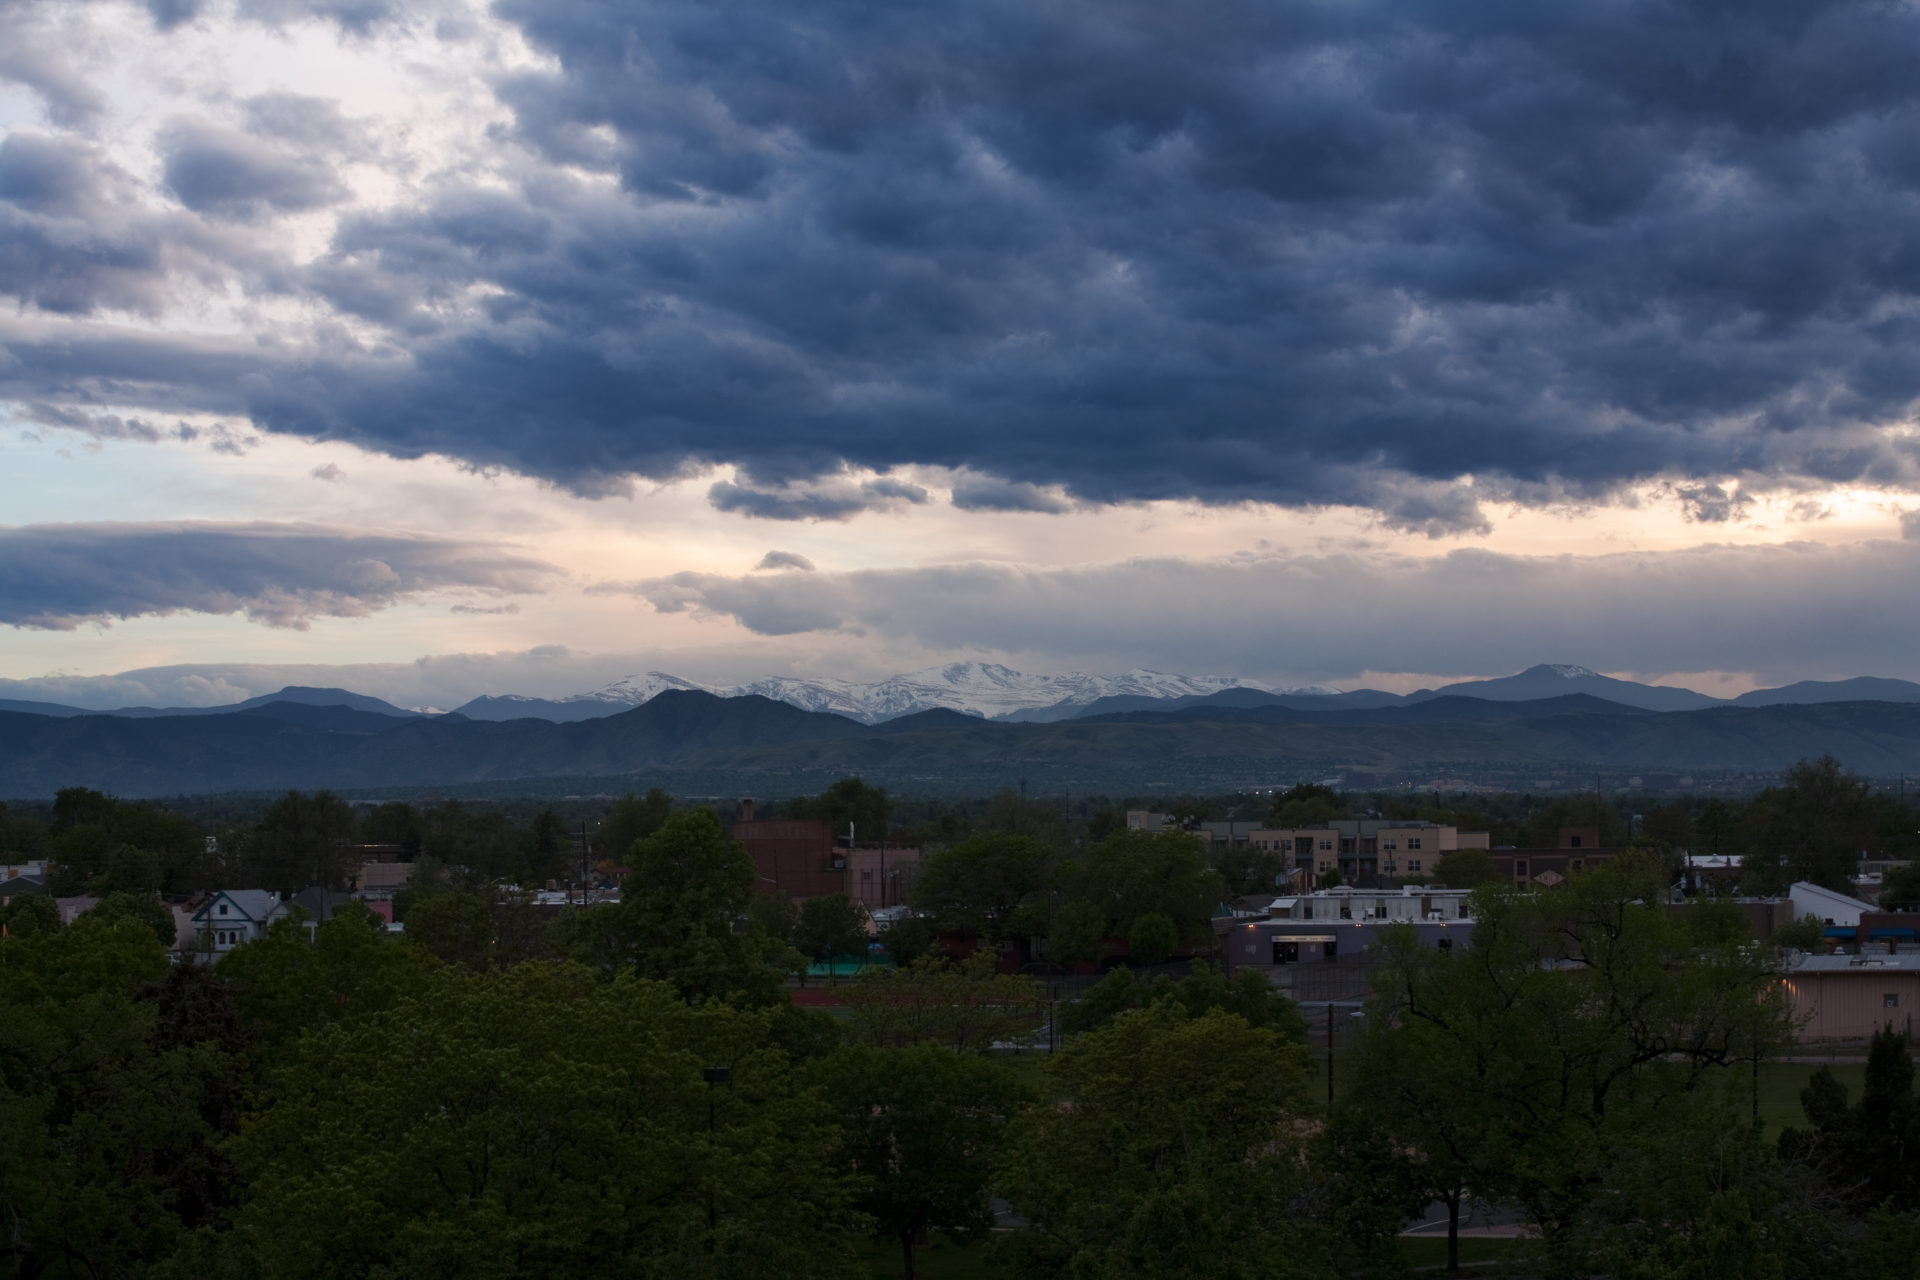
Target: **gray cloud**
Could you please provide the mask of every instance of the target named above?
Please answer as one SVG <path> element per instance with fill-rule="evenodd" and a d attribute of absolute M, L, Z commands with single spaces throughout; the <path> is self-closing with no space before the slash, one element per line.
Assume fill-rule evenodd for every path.
<path fill-rule="evenodd" d="M 990 476 L 961 478 L 954 485 L 950 494 L 953 505 L 964 510 L 977 510 L 1061 513 L 1072 509 L 1073 504 L 1058 493 L 1029 483 L 1008 481 Z"/>
<path fill-rule="evenodd" d="M 816 569 L 814 562 L 806 556 L 796 553 L 770 549 L 755 566 L 755 571 L 791 570 L 812 571 Z"/>
<path fill-rule="evenodd" d="M 185 612 L 240 614 L 267 625 L 305 629 L 315 617 L 358 617 L 429 592 L 455 587 L 516 595 L 544 590 L 560 576 L 556 568 L 496 545 L 405 534 L 373 534 L 306 524 L 151 523 L 40 525 L 0 528 L 0 625 L 65 630 L 86 622 Z"/>
<path fill-rule="evenodd" d="M 745 483 L 721 480 L 710 487 L 707 497 L 716 509 L 764 519 L 841 521 L 866 511 L 893 509 L 903 505 L 920 505 L 929 500 L 925 488 L 885 476 L 856 484 L 841 477 L 829 477 L 819 481 L 764 485 L 748 478 Z"/>
<path fill-rule="evenodd" d="M 1189 671 L 1227 671 L 1285 681 L 1343 679 L 1367 670 L 1472 675 L 1508 673 L 1540 661 L 1568 661 L 1615 672 L 1744 671 L 1779 680 L 1867 673 L 1920 677 L 1911 637 L 1920 626 L 1920 544 L 1885 540 L 1839 547 L 1809 543 L 1592 556 L 1525 557 L 1465 549 L 1437 557 L 1249 555 L 1222 561 L 1146 559 L 1089 568 L 1038 569 L 991 563 L 793 575 L 679 573 L 630 587 L 657 611 L 728 619 L 764 636 L 881 635 L 956 652 L 1004 654 L 1042 669 L 1151 667 Z"/>
<path fill-rule="evenodd" d="M 722 509 L 774 519 L 842 519 L 874 504 L 833 478 L 929 463 L 972 475 L 955 500 L 990 510 L 1165 498 L 1372 506 L 1389 525 L 1435 534 L 1485 527 L 1484 504 L 1604 498 L 1648 478 L 1673 482 L 1703 521 L 1737 515 L 1730 494 L 1848 482 L 1920 491 L 1920 444 L 1899 429 L 1920 399 L 1920 76 L 1920 11 L 1873 0 L 1647 7 L 1441 5 L 1405 0 L 1299 7 L 1224 0 L 1195 22 L 1139 0 L 939 0 L 898 12 L 785 4 L 503 0 L 497 7 L 552 63 L 498 82 L 512 117 L 507 185 L 452 175 L 400 204 L 346 218 L 321 262 L 257 279 L 386 330 L 364 348 L 330 333 L 308 349 L 248 353 L 244 378 L 164 361 L 167 335 L 68 335 L 53 368 L 32 367 L 38 398 L 112 382 L 129 362 L 157 372 L 122 389 L 146 408 L 233 403 L 269 429 L 523 470 L 592 493 L 729 463 L 751 475 L 714 488 Z M 227 220 L 331 202 L 338 181 L 310 149 L 347 126 L 321 103 L 256 99 L 246 134 L 185 125 L 168 141 L 168 179 L 190 207 Z M 108 305 L 151 310 L 192 223 L 56 225 L 25 207 L 0 227 L 0 291 L 29 307 L 77 316 Z M 381 0 L 249 0 L 243 12 L 263 22 L 318 15 L 365 33 L 400 13 Z M 581 167 L 617 177 L 617 189 L 579 179 Z"/>
<path fill-rule="evenodd" d="M 312 154 L 295 154 L 280 150 L 246 133 L 204 120 L 177 120 L 161 136 L 166 184 L 189 209 L 218 218 L 244 220 L 269 212 L 301 212 L 336 203 L 348 194 L 329 165 Z"/>

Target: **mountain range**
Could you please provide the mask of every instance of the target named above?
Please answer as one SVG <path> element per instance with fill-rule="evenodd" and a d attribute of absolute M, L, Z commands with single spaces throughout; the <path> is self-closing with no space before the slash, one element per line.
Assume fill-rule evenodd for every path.
<path fill-rule="evenodd" d="M 597 690 L 552 700 L 508 694 L 478 696 L 455 710 L 468 719 L 495 722 L 529 719 L 571 723 L 621 714 L 670 691 L 708 693 L 721 698 L 760 697 L 808 711 L 828 713 L 873 725 L 939 708 L 1010 723 L 1048 723 L 1137 711 L 1177 711 L 1195 707 L 1280 707 L 1303 711 L 1355 710 L 1403 706 L 1454 696 L 1501 702 L 1535 701 L 1577 694 L 1643 710 L 1666 711 L 1863 701 L 1920 703 L 1920 683 L 1868 676 L 1830 682 L 1806 681 L 1720 700 L 1693 690 L 1615 679 L 1578 666 L 1545 663 L 1507 677 L 1459 682 L 1402 695 L 1373 689 L 1343 691 L 1320 685 L 1278 689 L 1231 677 L 1174 675 L 1137 668 L 1115 677 L 1086 674 L 1030 675 L 993 663 L 960 662 L 868 683 L 775 676 L 736 686 L 704 685 L 659 671 L 622 679 Z M 141 718 L 219 715 L 251 710 L 273 703 L 343 706 L 387 716 L 443 715 L 433 708 L 403 708 L 377 698 L 340 689 L 293 686 L 225 706 L 92 710 L 60 704 L 0 699 L 0 710 L 63 718 L 100 715 Z"/>
<path fill-rule="evenodd" d="M 809 791 L 850 772 L 906 792 L 991 790 L 1020 780 L 1106 794 L 1266 787 L 1338 774 L 1404 782 L 1465 776 L 1508 787 L 1589 786 L 1594 772 L 1774 776 L 1802 758 L 1830 754 L 1854 771 L 1879 778 L 1920 771 L 1920 701 L 1787 702 L 1656 711 L 1580 693 L 1517 701 L 1442 693 L 1368 707 L 1325 695 L 1273 694 L 1234 688 L 1195 699 L 1042 723 L 993 721 L 942 707 L 870 724 L 756 695 L 723 696 L 671 688 L 624 712 L 566 723 L 531 718 L 491 721 L 324 702 L 325 692 L 213 713 L 145 716 L 0 712 L 0 797 L 44 797 L 65 786 L 88 786 L 126 797 L 324 787 L 357 792 L 462 787 L 537 791 L 541 780 L 566 780 L 567 791 L 666 786 L 680 794 L 784 796 Z"/>

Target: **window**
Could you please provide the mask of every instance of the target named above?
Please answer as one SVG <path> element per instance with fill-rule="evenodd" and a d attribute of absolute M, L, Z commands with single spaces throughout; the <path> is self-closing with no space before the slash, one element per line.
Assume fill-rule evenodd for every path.
<path fill-rule="evenodd" d="M 1384 848 L 1389 851 L 1397 850 L 1397 841 L 1393 838 L 1387 838 L 1384 842 Z"/>
<path fill-rule="evenodd" d="M 1516 878 L 1526 878 L 1528 870 L 1528 863 L 1524 860 L 1516 860 L 1513 865 L 1514 867 L 1514 874 Z"/>
<path fill-rule="evenodd" d="M 1331 839 L 1323 839 L 1319 841 L 1319 849 L 1323 851 L 1331 851 L 1333 847 Z"/>
<path fill-rule="evenodd" d="M 1569 841 L 1569 848 L 1578 848 L 1582 847 L 1582 837 L 1579 835 L 1571 835 Z"/>
<path fill-rule="evenodd" d="M 1422 838 L 1418 837 L 1410 837 L 1407 842 L 1407 850 L 1420 850 L 1422 847 Z"/>
<path fill-rule="evenodd" d="M 1422 869 L 1422 863 L 1420 859 L 1408 859 L 1408 869 L 1413 872 L 1420 872 Z"/>
<path fill-rule="evenodd" d="M 1887 993 L 1883 995 L 1883 1008 L 1892 1009 L 1898 1008 L 1899 1004 L 1899 997 L 1897 993 Z"/>
<path fill-rule="evenodd" d="M 218 914 L 223 915 L 228 914 L 228 905 L 225 903 L 221 903 L 218 908 Z"/>

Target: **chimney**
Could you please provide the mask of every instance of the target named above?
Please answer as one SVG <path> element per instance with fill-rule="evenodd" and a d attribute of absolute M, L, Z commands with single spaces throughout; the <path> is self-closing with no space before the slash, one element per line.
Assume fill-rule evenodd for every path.
<path fill-rule="evenodd" d="M 741 821 L 752 821 L 754 817 L 754 801 L 750 798 L 742 798 L 739 805 L 739 817 Z"/>

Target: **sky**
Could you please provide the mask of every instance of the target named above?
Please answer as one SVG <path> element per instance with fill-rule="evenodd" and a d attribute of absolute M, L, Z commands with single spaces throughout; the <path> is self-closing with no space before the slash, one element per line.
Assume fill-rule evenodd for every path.
<path fill-rule="evenodd" d="M 1920 12 L 1912 2 L 1375 0 L 1272 2 L 651 0 L 0 0 L 0 698 L 209 705 L 295 683 L 337 683 L 422 706 L 504 691 L 558 697 L 649 669 L 728 684 L 771 674 L 865 680 L 967 658 L 1038 672 L 1152 670 L 1400 690 L 1560 661 L 1724 695 L 1799 679 L 1920 675 Z"/>

